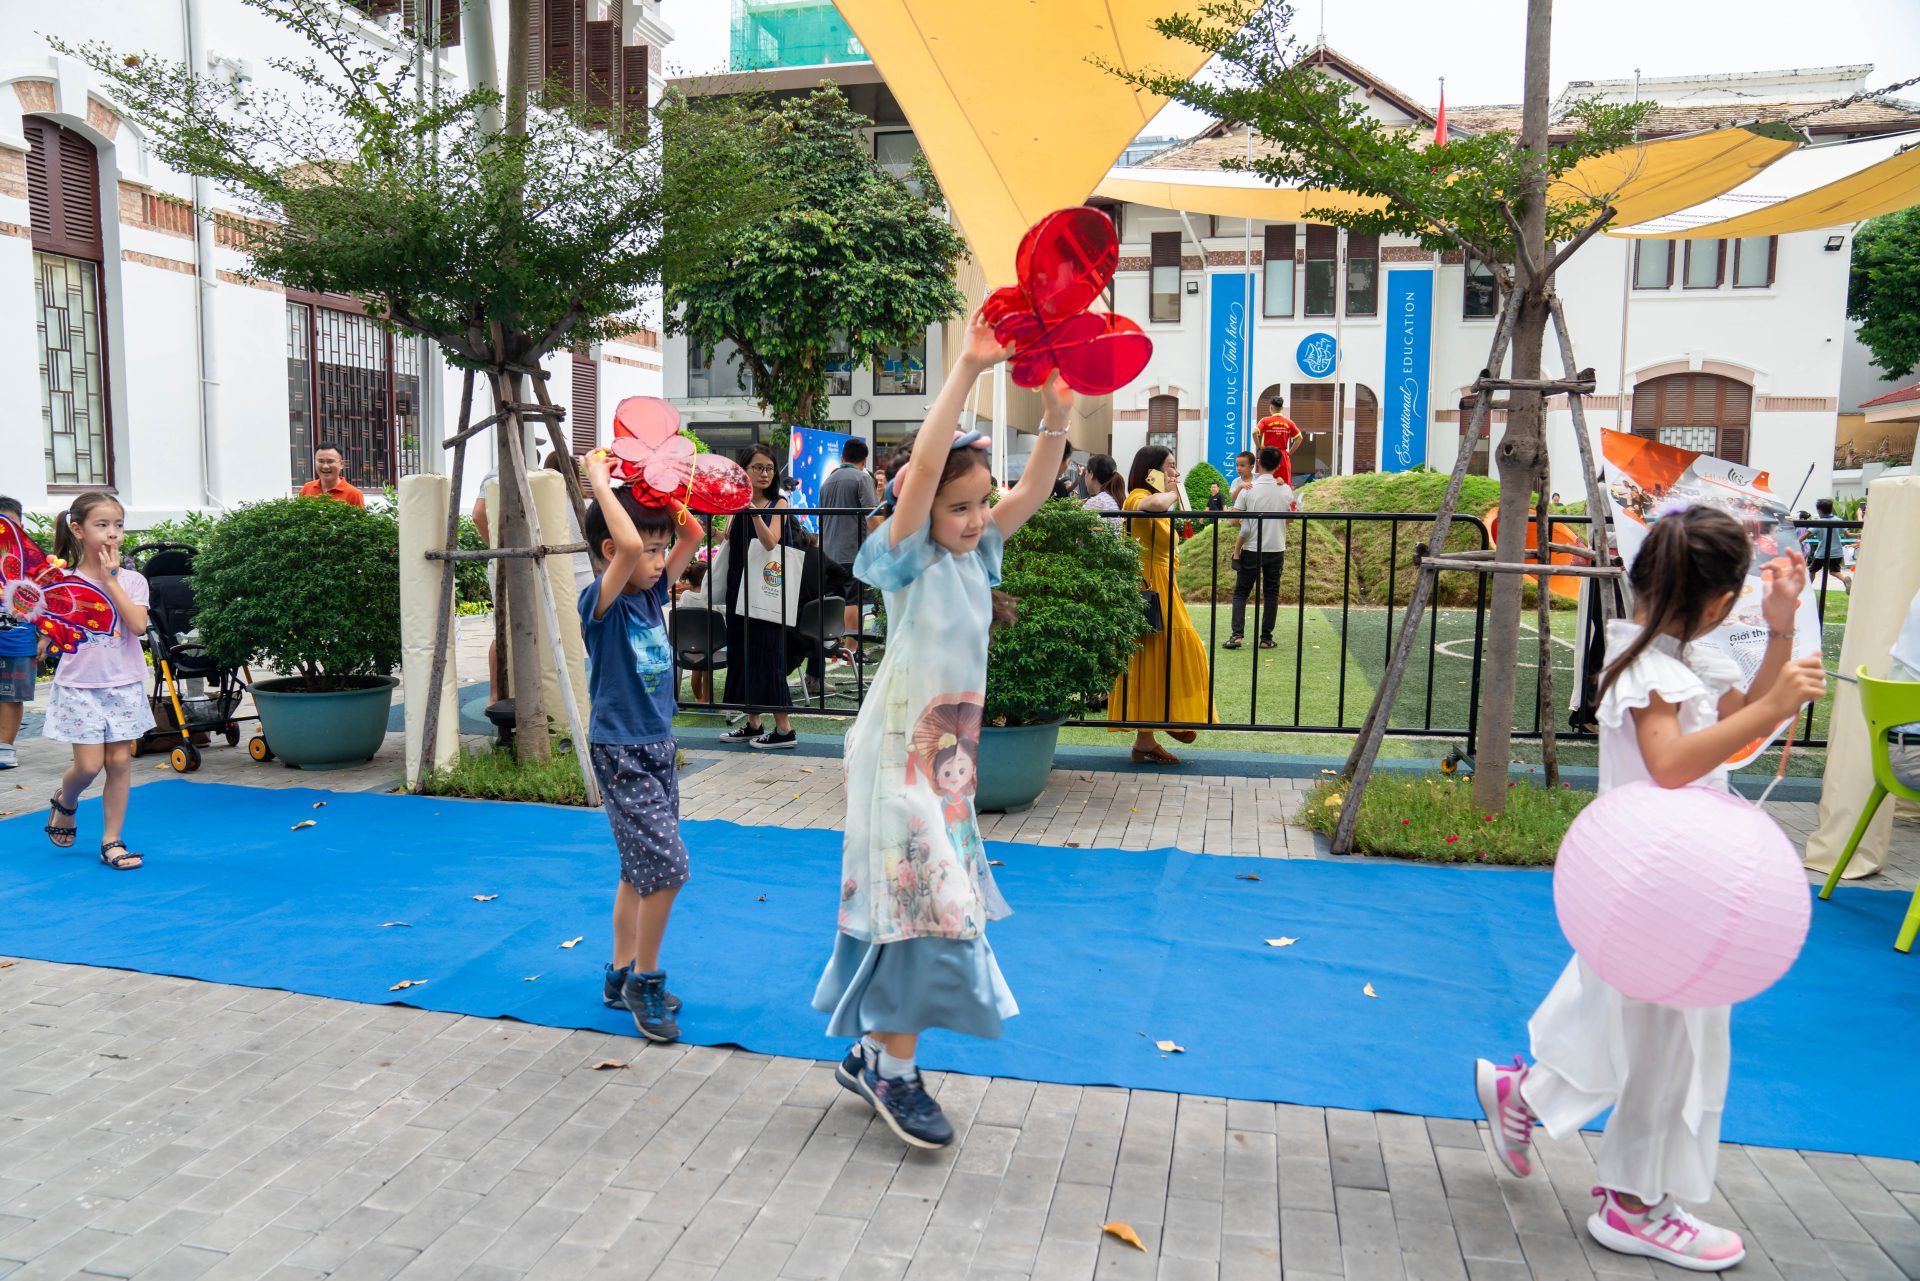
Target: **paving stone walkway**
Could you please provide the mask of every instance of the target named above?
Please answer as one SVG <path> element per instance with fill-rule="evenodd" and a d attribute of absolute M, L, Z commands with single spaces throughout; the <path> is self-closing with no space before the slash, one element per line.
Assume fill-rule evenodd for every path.
<path fill-rule="evenodd" d="M 1594 1140 L 1540 1141 L 1540 1173 L 1516 1181 L 1490 1156 L 1483 1126 L 1458 1121 L 930 1073 L 960 1138 L 939 1154 L 906 1150 L 833 1082 L 830 1065 L 719 1049 L 647 1046 L 630 1039 L 125 972 L 0 958 L 0 1277 L 277 1278 L 970 1278 L 976 1281 L 1195 1278 L 1621 1281 L 1683 1273 L 1603 1251 L 1585 1237 Z M 1920 1277 L 1920 1163 L 1727 1145 L 1709 1218 L 1745 1232 L 1751 1251 L 1739 1277 L 1876 1281 Z M 1287 822 L 1309 780 L 1061 771 L 1033 811 L 986 820 L 989 840 L 1284 857 L 1326 857 L 1320 838 Z M 838 761 L 721 751 L 688 736 L 687 816 L 831 828 L 842 821 Z M 252 765 L 239 753 L 212 751 L 199 778 L 271 786 L 390 787 L 399 760 L 395 741 L 364 770 L 321 776 Z M 1887 890 L 1911 889 L 1920 866 L 1920 824 L 1899 823 Z M 57 770 L 34 750 L 21 791 L 0 792 L 0 811 L 25 809 Z M 1798 837 L 1812 825 L 1812 805 L 1770 807 Z M 1133 1225 L 1144 1252 L 1100 1231 L 1114 1219 Z M 136 782 L 172 775 L 137 767 Z"/>

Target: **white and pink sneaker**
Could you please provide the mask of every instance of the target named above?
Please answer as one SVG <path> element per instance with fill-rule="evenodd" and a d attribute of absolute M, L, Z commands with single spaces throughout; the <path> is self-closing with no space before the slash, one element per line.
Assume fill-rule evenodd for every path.
<path fill-rule="evenodd" d="M 1745 1258 L 1744 1242 L 1737 1233 L 1702 1222 L 1669 1196 L 1639 1214 L 1627 1209 L 1612 1190 L 1596 1187 L 1592 1193 L 1602 1201 L 1588 1221 L 1589 1232 L 1597 1242 L 1615 1252 L 1657 1259 L 1694 1272 L 1718 1272 L 1733 1267 Z"/>
<path fill-rule="evenodd" d="M 1521 1086 L 1527 1074 L 1527 1066 L 1518 1055 L 1512 1067 L 1499 1067 L 1484 1059 L 1476 1060 L 1476 1089 L 1479 1100 L 1492 1131 L 1495 1151 L 1509 1170 L 1518 1177 L 1527 1177 L 1531 1171 L 1529 1152 L 1535 1116 L 1521 1096 Z"/>

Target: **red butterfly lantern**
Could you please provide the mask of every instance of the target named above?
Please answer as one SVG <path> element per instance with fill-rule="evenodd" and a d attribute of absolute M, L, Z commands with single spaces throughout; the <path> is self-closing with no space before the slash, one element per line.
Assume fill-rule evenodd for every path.
<path fill-rule="evenodd" d="M 645 506 L 666 507 L 678 503 L 707 514 L 733 514 L 747 507 L 751 492 L 746 474 L 736 463 L 719 455 L 698 453 L 692 440 L 681 433 L 681 419 L 677 408 L 662 399 L 641 396 L 622 399 L 615 412 L 613 441 L 607 450 L 614 460 L 614 471 Z"/>
<path fill-rule="evenodd" d="M 1152 342 L 1133 321 L 1113 313 L 1086 310 L 1110 284 L 1118 263 L 1118 241 L 1111 220 L 1098 210 L 1084 206 L 1056 211 L 1035 224 L 1023 238 L 1016 257 L 1020 284 L 999 289 L 988 298 L 982 313 L 1001 342 L 1015 345 L 1011 365 L 1013 382 L 1024 387 L 1039 387 L 1056 367 L 1067 385 L 1082 395 L 1106 395 L 1129 382 L 1143 370 L 1152 353 Z"/>
<path fill-rule="evenodd" d="M 13 519 L 0 515 L 0 610 L 23 625 L 35 627 L 47 637 L 53 651 L 70 654 L 91 636 L 110 636 L 118 625 L 117 610 L 100 588 L 75 575 L 65 573 L 63 562 L 48 558 Z"/>

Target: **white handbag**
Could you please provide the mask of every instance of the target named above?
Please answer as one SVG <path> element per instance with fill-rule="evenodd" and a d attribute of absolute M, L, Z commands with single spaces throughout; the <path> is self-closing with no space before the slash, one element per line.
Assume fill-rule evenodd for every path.
<path fill-rule="evenodd" d="M 755 541 L 750 544 L 745 568 L 734 603 L 734 612 L 751 618 L 790 627 L 797 625 L 805 554 L 800 550 L 783 545 L 768 550 Z"/>

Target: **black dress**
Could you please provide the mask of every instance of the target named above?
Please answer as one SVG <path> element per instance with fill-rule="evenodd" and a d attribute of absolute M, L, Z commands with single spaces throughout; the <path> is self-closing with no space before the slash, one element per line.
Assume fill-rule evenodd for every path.
<path fill-rule="evenodd" d="M 727 621 L 728 656 L 722 701 L 768 708 L 791 707 L 785 627 L 736 613 L 739 590 L 751 560 L 764 549 L 754 530 L 757 509 L 750 508 L 729 519 L 728 573 L 721 605 Z M 792 517 L 782 515 L 783 541 Z"/>

